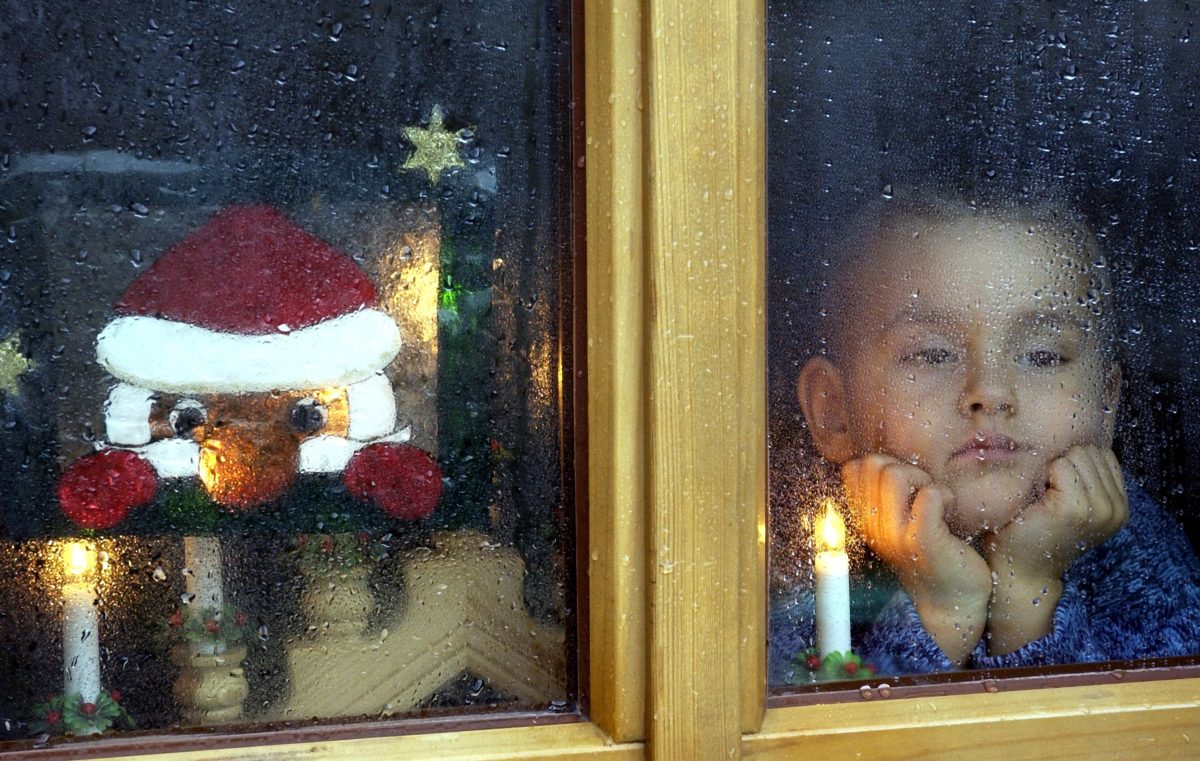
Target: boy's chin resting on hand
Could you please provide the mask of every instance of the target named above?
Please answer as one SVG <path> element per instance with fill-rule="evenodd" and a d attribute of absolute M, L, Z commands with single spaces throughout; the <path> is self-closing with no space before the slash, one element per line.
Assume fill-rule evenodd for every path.
<path fill-rule="evenodd" d="M 845 463 L 842 468 L 843 480 L 855 521 L 865 542 L 896 573 L 916 607 L 924 627 L 952 663 L 962 666 L 981 638 L 985 627 L 988 603 L 992 588 L 991 572 L 986 562 L 972 547 L 951 532 L 945 521 L 945 511 L 955 498 L 947 487 L 934 483 L 928 472 L 885 454 L 872 454 Z"/>
<path fill-rule="evenodd" d="M 1113 451 L 1090 445 L 1077 445 L 1049 465 L 1045 493 L 1005 527 L 984 537 L 983 546 L 988 565 L 994 573 L 995 584 L 988 610 L 988 650 L 991 655 L 1005 655 L 1048 633 L 1063 587 L 1063 574 L 1085 552 L 1116 534 L 1128 519 L 1129 509 L 1122 471 Z"/>

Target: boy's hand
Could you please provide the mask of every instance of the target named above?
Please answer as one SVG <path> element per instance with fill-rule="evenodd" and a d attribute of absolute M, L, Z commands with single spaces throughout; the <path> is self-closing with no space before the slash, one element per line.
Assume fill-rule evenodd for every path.
<path fill-rule="evenodd" d="M 1123 526 L 1128 516 L 1128 503 L 1121 468 L 1112 450 L 1089 446 L 1073 446 L 1066 454 L 1049 464 L 1046 491 L 1041 499 L 1023 510 L 1010 524 L 984 540 L 985 555 L 998 580 L 988 612 L 989 652 L 994 655 L 1006 654 L 1049 632 L 1062 589 L 1062 575 L 1084 552 L 1108 539 Z"/>
<path fill-rule="evenodd" d="M 983 634 L 992 584 L 989 566 L 970 545 L 952 535 L 944 520 L 944 510 L 955 498 L 948 488 L 935 484 L 924 470 L 886 455 L 872 454 L 843 464 L 842 477 L 857 524 L 866 543 L 893 569 L 911 597 L 927 631 L 952 662 L 962 666 Z"/>

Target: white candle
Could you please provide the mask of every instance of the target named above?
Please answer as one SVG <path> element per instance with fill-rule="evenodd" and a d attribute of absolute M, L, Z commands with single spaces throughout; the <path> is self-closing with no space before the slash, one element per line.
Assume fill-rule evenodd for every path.
<path fill-rule="evenodd" d="M 84 702 L 95 703 L 101 690 L 98 621 L 93 573 L 96 563 L 94 550 L 82 542 L 70 542 L 65 546 L 63 555 L 66 577 L 63 589 L 64 610 L 63 629 L 64 695 L 80 694 Z"/>
<path fill-rule="evenodd" d="M 191 616 L 204 615 L 206 620 L 210 616 L 220 617 L 224 607 L 223 584 L 220 541 L 217 537 L 199 536 L 184 536 L 184 543 L 186 591 L 190 597 Z M 192 643 L 193 651 L 208 654 L 219 654 L 226 651 L 225 645 L 219 641 L 211 644 Z"/>
<path fill-rule="evenodd" d="M 217 537 L 185 536 L 184 541 L 185 567 L 191 572 L 185 574 L 186 591 L 191 597 L 192 610 L 214 610 L 219 614 L 224 604 L 220 541 Z"/>
<path fill-rule="evenodd" d="M 817 551 L 814 562 L 814 588 L 816 604 L 817 645 L 821 659 L 833 652 L 845 652 L 851 649 L 850 626 L 849 560 L 844 548 L 845 527 L 831 500 L 827 499 L 825 503 L 825 511 L 819 521 L 814 538 Z"/>

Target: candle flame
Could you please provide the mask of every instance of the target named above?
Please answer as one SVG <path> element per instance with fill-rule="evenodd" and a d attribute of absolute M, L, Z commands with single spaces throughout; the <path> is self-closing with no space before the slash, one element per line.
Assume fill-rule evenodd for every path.
<path fill-rule="evenodd" d="M 65 544 L 63 550 L 63 557 L 64 567 L 68 575 L 77 578 L 83 577 L 91 571 L 96 565 L 96 556 L 95 549 L 85 542 L 73 541 Z"/>
<path fill-rule="evenodd" d="M 839 551 L 843 549 L 845 538 L 845 527 L 844 522 L 837 510 L 832 499 L 826 498 L 824 502 L 825 511 L 819 520 L 818 528 L 816 535 L 819 551 Z"/>

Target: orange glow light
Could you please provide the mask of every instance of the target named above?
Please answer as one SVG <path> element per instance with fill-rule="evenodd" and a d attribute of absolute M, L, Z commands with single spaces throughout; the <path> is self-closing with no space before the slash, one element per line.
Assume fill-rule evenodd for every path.
<path fill-rule="evenodd" d="M 821 551 L 840 551 L 844 548 L 845 536 L 845 524 L 837 510 L 832 499 L 826 498 L 824 502 L 825 511 L 819 520 L 818 529 L 816 533 L 817 549 Z"/>
<path fill-rule="evenodd" d="M 84 542 L 71 541 L 65 544 L 63 548 L 63 560 L 64 568 L 68 576 L 76 578 L 81 578 L 90 572 L 96 565 L 96 554 L 94 548 Z"/>

